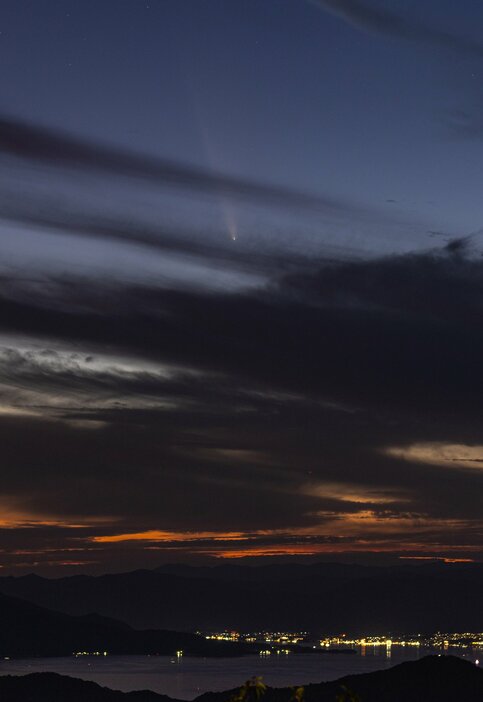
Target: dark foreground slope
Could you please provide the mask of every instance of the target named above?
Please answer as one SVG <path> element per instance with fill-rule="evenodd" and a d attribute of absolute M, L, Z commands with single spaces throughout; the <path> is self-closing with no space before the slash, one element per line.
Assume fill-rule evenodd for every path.
<path fill-rule="evenodd" d="M 102 687 L 95 683 L 53 673 L 35 673 L 24 676 L 8 676 L 0 677 L 0 701 L 5 702 L 172 702 L 171 698 L 148 691 L 124 693 Z"/>
<path fill-rule="evenodd" d="M 304 701 L 309 702 L 335 702 L 344 688 L 359 696 L 360 702 L 478 702 L 483 699 L 483 671 L 471 663 L 452 657 L 428 657 L 416 662 L 404 663 L 388 670 L 361 675 L 349 676 L 333 682 L 308 685 L 304 688 Z M 9 702 L 169 702 L 170 698 L 147 691 L 128 693 L 117 692 L 101 687 L 96 684 L 51 673 L 37 673 L 25 676 L 10 676 L 0 677 L 0 701 Z M 261 702 L 289 702 L 293 695 L 293 688 L 267 688 Z M 234 690 L 220 693 L 207 693 L 197 698 L 196 702 L 224 702 L 232 697 Z"/>
<path fill-rule="evenodd" d="M 358 675 L 347 676 L 336 681 L 308 685 L 304 687 L 303 701 L 308 702 L 335 702 L 344 689 L 359 697 L 360 702 L 475 702 L 483 700 L 483 670 L 472 663 L 452 656 L 429 656 L 421 660 L 403 663 L 387 670 Z M 290 702 L 293 698 L 293 688 L 268 688 L 263 697 L 263 702 Z M 234 691 L 219 693 L 206 693 L 197 698 L 197 702 L 225 702 L 232 697 Z M 349 695 L 343 702 L 352 700 Z"/>
<path fill-rule="evenodd" d="M 105 651 L 118 654 L 153 654 L 174 655 L 178 649 L 189 655 L 218 656 L 227 656 L 240 655 L 251 650 L 248 646 L 224 642 L 208 641 L 202 637 L 193 634 L 162 630 L 152 630 L 138 631 L 118 621 L 94 614 L 79 616 L 72 616 L 40 607 L 16 598 L 0 595 L 0 656 L 56 656 L 69 655 L 77 651 Z"/>
<path fill-rule="evenodd" d="M 259 567 L 223 566 L 216 568 L 171 567 L 153 571 L 141 570 L 133 572 L 99 576 L 76 576 L 51 580 L 34 575 L 0 578 L 0 591 L 52 609 L 78 615 L 94 612 L 121 620 L 137 628 L 156 628 L 194 631 L 208 629 L 343 631 L 355 633 L 395 631 L 414 632 L 443 630 L 448 631 L 483 631 L 483 609 L 480 604 L 483 587 L 483 564 L 468 564 L 393 567 L 383 568 L 336 564 L 313 564 Z"/>

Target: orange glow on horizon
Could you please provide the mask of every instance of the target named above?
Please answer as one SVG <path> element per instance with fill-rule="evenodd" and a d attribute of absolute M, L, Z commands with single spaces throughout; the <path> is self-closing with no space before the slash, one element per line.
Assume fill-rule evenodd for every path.
<path fill-rule="evenodd" d="M 349 549 L 335 548 L 328 548 L 323 545 L 319 548 L 301 546 L 282 547 L 263 547 L 234 550 L 216 551 L 203 551 L 201 552 L 218 559 L 234 559 L 250 557 L 293 556 L 340 555 L 355 553 L 386 554 L 398 553 L 397 544 L 392 544 L 384 548 L 380 547 L 376 548 L 368 548 L 367 545 L 363 548 L 355 546 Z M 468 563 L 476 563 L 475 559 L 471 558 L 424 556 L 398 556 L 399 559 L 408 560 L 440 561 L 447 564 Z"/>
<path fill-rule="evenodd" d="M 116 520 L 109 517 L 103 518 L 92 518 L 76 517 L 75 520 L 63 519 L 59 517 L 44 515 L 33 514 L 19 511 L 19 512 L 0 510 L 0 529 L 32 529 L 44 527 L 48 527 L 68 529 L 80 529 L 88 527 L 96 527 L 107 524 L 111 524 Z"/>
<path fill-rule="evenodd" d="M 441 561 L 445 563 L 475 563 L 475 559 L 469 558 L 448 557 L 440 556 L 399 556 L 399 560 L 413 560 L 436 561 Z"/>
<path fill-rule="evenodd" d="M 240 532 L 213 532 L 209 531 L 203 532 L 182 532 L 155 530 L 146 530 L 148 531 L 102 536 L 94 536 L 91 540 L 98 543 L 114 543 L 130 541 L 168 542 L 201 541 L 207 539 L 217 541 L 237 541 L 246 540 L 253 538 L 257 535 Z"/>
<path fill-rule="evenodd" d="M 255 530 L 250 532 L 238 531 L 176 531 L 153 529 L 129 533 L 125 532 L 88 537 L 87 542 L 100 545 L 129 543 L 138 544 L 142 549 L 179 550 L 189 553 L 211 556 L 217 559 L 233 559 L 249 557 L 339 555 L 355 553 L 393 554 L 402 559 L 439 560 L 446 563 L 473 563 L 474 546 L 463 542 L 459 545 L 449 544 L 441 538 L 443 532 L 450 529 L 454 533 L 465 530 L 466 520 L 438 520 L 425 515 L 388 513 L 365 509 L 352 513 L 319 513 L 320 518 L 325 517 L 325 521 L 318 525 L 299 527 L 288 529 Z M 410 541 L 406 535 L 410 528 L 412 536 Z"/>

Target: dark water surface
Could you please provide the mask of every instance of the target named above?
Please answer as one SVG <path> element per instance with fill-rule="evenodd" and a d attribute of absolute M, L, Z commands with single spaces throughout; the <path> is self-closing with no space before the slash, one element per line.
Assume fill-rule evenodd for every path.
<path fill-rule="evenodd" d="M 15 675 L 49 671 L 93 681 L 110 688 L 125 691 L 147 689 L 179 699 L 189 700 L 206 691 L 219 691 L 236 687 L 254 675 L 261 675 L 268 685 L 278 687 L 304 684 L 336 679 L 345 675 L 384 669 L 406 660 L 413 660 L 437 652 L 423 648 L 396 648 L 388 656 L 384 648 L 366 649 L 364 656 L 359 649 L 356 655 L 315 654 L 261 657 L 257 656 L 248 656 L 240 658 L 183 658 L 179 660 L 163 656 L 130 656 L 78 657 L 8 660 L 0 660 L 0 675 L 11 674 Z M 483 664 L 483 654 L 472 650 L 455 649 L 448 652 L 474 661 L 480 657 Z"/>

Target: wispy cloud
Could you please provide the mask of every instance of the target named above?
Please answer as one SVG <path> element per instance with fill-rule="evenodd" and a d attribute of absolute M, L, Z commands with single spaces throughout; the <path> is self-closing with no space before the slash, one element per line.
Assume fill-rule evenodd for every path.
<path fill-rule="evenodd" d="M 165 256 L 188 258 L 218 267 L 228 264 L 232 269 L 259 276 L 295 269 L 312 261 L 314 246 L 318 256 L 351 255 L 354 232 L 384 230 L 384 241 L 389 231 L 413 229 L 415 225 L 409 222 L 394 223 L 384 212 L 349 199 L 331 197 L 328 193 L 313 194 L 175 163 L 87 140 L 61 131 L 0 116 L 0 167 L 5 172 L 19 176 L 3 180 L 0 192 L 0 217 L 5 227 L 18 226 L 23 230 L 105 242 L 134 246 Z M 211 216 L 217 217 L 220 199 L 236 200 L 246 219 L 247 236 L 238 237 L 235 245 L 232 237 L 220 236 Z M 115 211 L 109 210 L 108 198 L 99 199 L 97 189 L 99 183 L 116 193 L 120 203 Z M 280 216 L 287 228 L 291 216 L 298 230 L 299 245 L 294 246 L 292 236 L 280 236 Z M 264 221 L 262 233 L 256 228 L 259 217 Z M 143 192 L 142 208 L 136 198 L 141 188 Z M 166 205 L 168 200 L 176 213 L 174 219 Z M 43 179 L 37 178 L 39 167 L 43 172 Z M 304 225 L 309 222 L 309 232 L 304 234 Z M 322 237 L 320 224 L 325 223 Z"/>
<path fill-rule="evenodd" d="M 165 186 L 218 195 L 223 194 L 264 204 L 282 207 L 308 208 L 317 211 L 337 213 L 347 205 L 331 198 L 297 191 L 281 186 L 260 183 L 212 171 L 208 171 L 150 156 L 138 154 L 73 136 L 58 130 L 43 127 L 0 115 L 0 153 L 43 165 L 73 169 L 77 172 L 87 171 L 91 173 L 108 174 L 140 179 Z"/>
<path fill-rule="evenodd" d="M 423 554 L 459 534 L 455 548 L 465 547 L 466 535 L 481 524 L 481 470 L 464 470 L 452 459 L 443 481 L 431 479 L 442 469 L 413 452 L 402 463 L 380 449 L 445 441 L 456 447 L 478 445 L 483 398 L 480 368 L 483 349 L 481 323 L 483 264 L 466 239 L 435 252 L 347 261 L 310 258 L 304 249 L 288 273 L 283 258 L 262 263 L 270 274 L 265 285 L 231 291 L 180 287 L 148 279 L 138 282 L 82 275 L 5 275 L 0 281 L 0 329 L 5 347 L 0 356 L 0 438 L 4 455 L 9 457 L 1 476 L 4 493 L 19 501 L 18 513 L 37 516 L 38 526 L 4 530 L 14 549 L 41 548 L 81 547 L 112 550 L 173 549 L 200 550 L 212 556 L 325 553 L 353 549 L 389 551 L 403 548 Z M 86 145 L 41 129 L 10 126 L 3 131 L 3 150 L 10 164 L 15 157 L 62 175 L 64 167 L 94 176 L 118 173 L 169 184 L 159 163 Z M 64 202 L 59 209 L 22 203 L 18 196 L 4 207 L 5 216 L 61 234 L 65 229 L 79 238 L 96 236 L 221 260 L 214 238 L 192 242 L 188 233 L 164 232 L 102 213 L 95 218 L 88 207 L 72 216 Z M 264 186 L 245 188 L 237 181 L 230 184 L 234 191 L 266 203 Z M 246 254 L 246 266 L 261 265 L 255 254 Z M 479 458 L 455 452 L 453 458 L 474 461 Z M 98 523 L 108 513 L 113 523 Z M 74 531 L 64 524 L 81 524 Z"/>
<path fill-rule="evenodd" d="M 339 17 L 355 27 L 364 31 L 380 34 L 407 41 L 421 43 L 458 52 L 474 57 L 483 58 L 483 44 L 470 38 L 464 37 L 428 24 L 419 21 L 409 16 L 403 16 L 389 9 L 383 9 L 372 4 L 358 0 L 308 0 L 314 5 Z"/>
<path fill-rule="evenodd" d="M 483 470 L 483 446 L 478 445 L 451 444 L 446 442 L 428 443 L 423 442 L 404 446 L 387 447 L 383 452 L 389 456 L 411 462 L 417 462 L 454 469 L 458 467 L 468 469 Z"/>

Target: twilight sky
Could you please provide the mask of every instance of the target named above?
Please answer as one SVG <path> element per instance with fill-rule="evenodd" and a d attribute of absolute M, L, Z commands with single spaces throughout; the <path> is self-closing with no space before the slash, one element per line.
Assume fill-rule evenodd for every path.
<path fill-rule="evenodd" d="M 483 3 L 475 0 L 106 0 L 1 0 L 0 19 L 0 443 L 2 449 L 0 503 L 0 574 L 99 572 L 175 562 L 217 562 L 223 558 L 293 556 L 366 561 L 404 558 L 483 559 Z"/>

